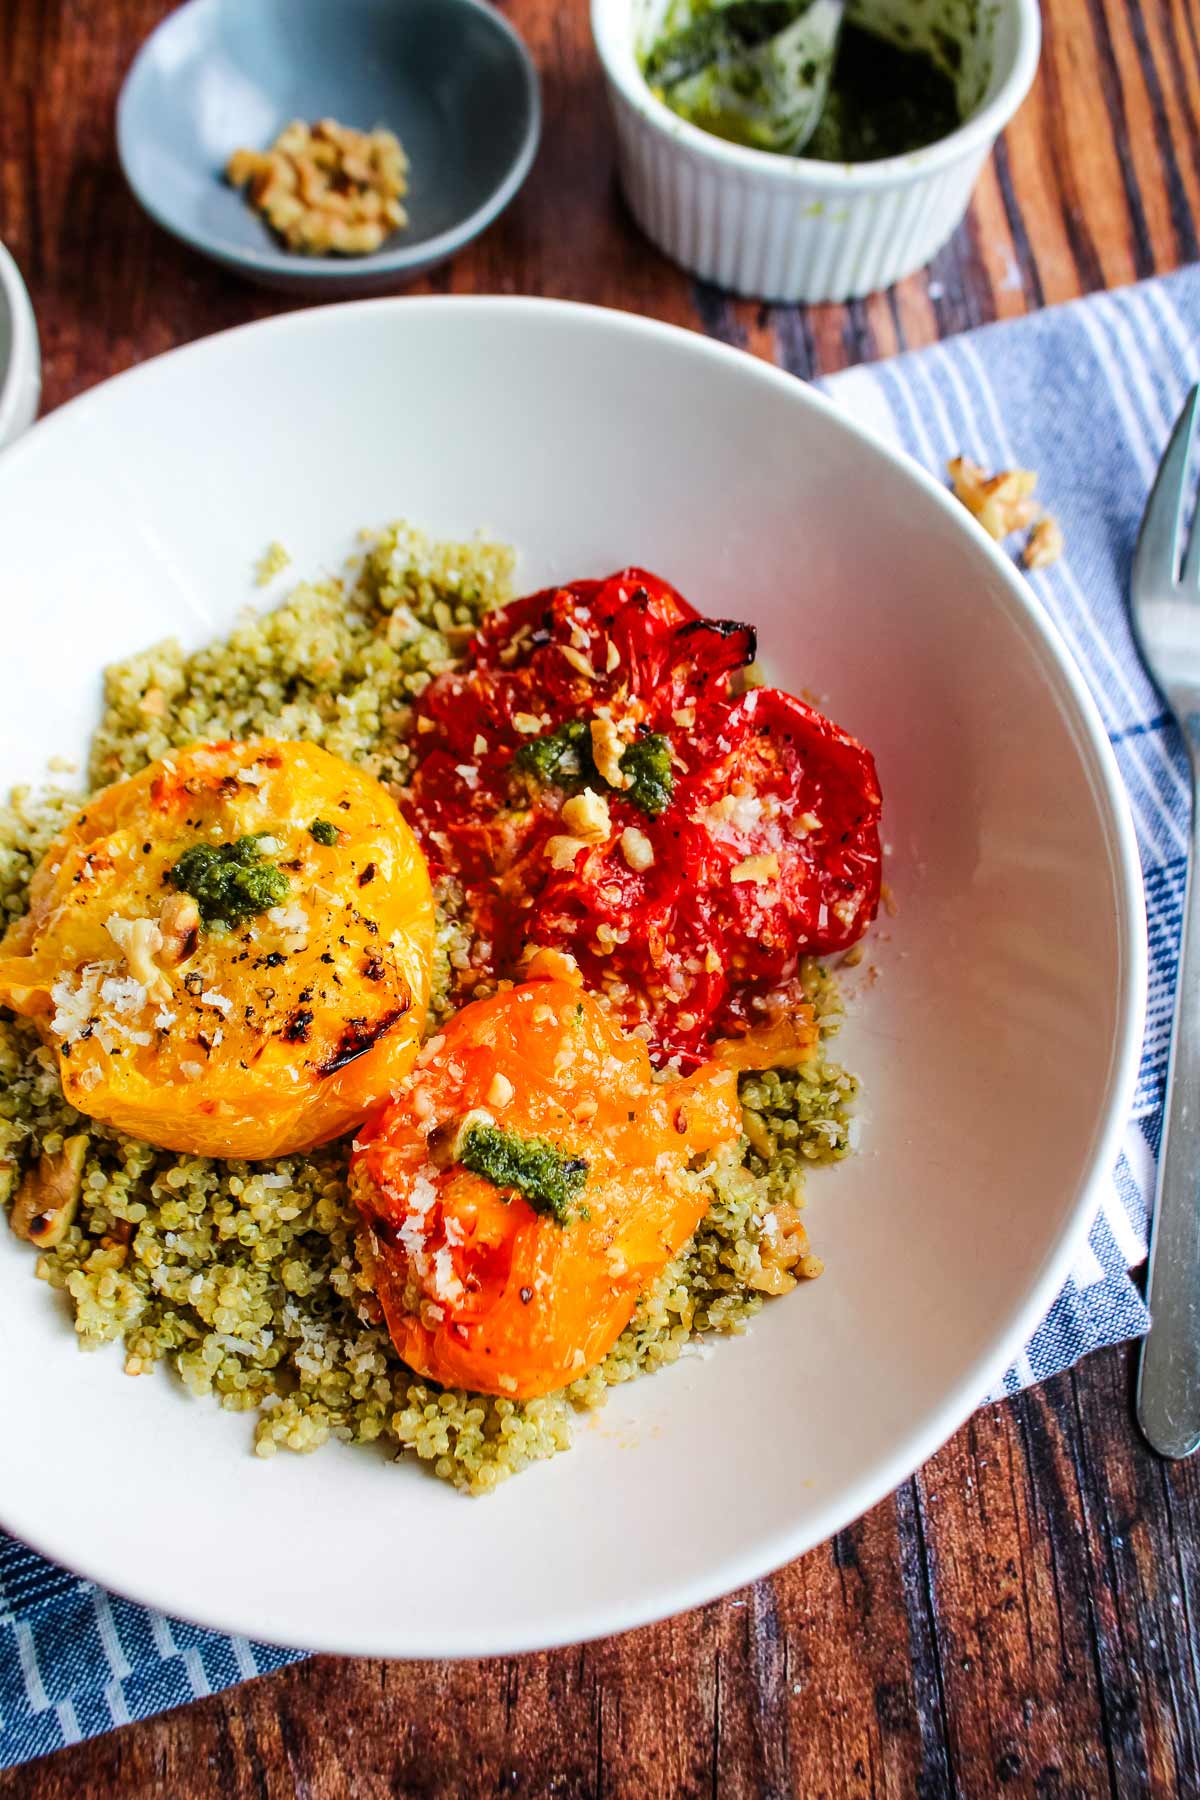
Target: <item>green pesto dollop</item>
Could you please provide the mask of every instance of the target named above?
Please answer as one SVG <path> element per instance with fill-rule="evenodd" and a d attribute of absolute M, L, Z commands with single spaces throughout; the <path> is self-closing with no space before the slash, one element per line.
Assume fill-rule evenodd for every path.
<path fill-rule="evenodd" d="M 627 748 L 620 759 L 620 768 L 630 784 L 624 791 L 627 798 L 650 818 L 658 818 L 670 802 L 675 784 L 672 769 L 672 751 L 669 739 L 663 734 L 651 733 L 638 739 Z"/>
<path fill-rule="evenodd" d="M 199 842 L 186 850 L 167 873 L 167 880 L 178 889 L 191 895 L 196 901 L 204 925 L 221 922 L 231 927 L 284 901 L 291 887 L 284 872 L 265 858 L 259 847 L 260 835 L 246 835 L 233 842 L 212 845 Z"/>
<path fill-rule="evenodd" d="M 569 720 L 543 736 L 527 741 L 519 747 L 514 756 L 514 767 L 532 776 L 542 784 L 574 789 L 596 784 L 599 779 L 592 754 L 590 728 L 585 720 Z"/>
<path fill-rule="evenodd" d="M 551 1216 L 560 1226 L 568 1225 L 573 1215 L 573 1205 L 586 1184 L 589 1164 L 582 1157 L 570 1156 L 543 1138 L 527 1138 L 491 1125 L 472 1125 L 465 1134 L 458 1154 L 461 1165 L 501 1188 L 515 1188 L 538 1214 Z M 579 1217 L 588 1217 L 586 1209 L 576 1209 Z"/>
<path fill-rule="evenodd" d="M 309 827 L 310 836 L 319 844 L 328 847 L 336 845 L 338 838 L 337 826 L 321 817 L 313 820 Z"/>
<path fill-rule="evenodd" d="M 597 789 L 609 786 L 600 775 L 593 757 L 589 722 L 571 719 L 543 736 L 524 743 L 515 753 L 512 766 L 543 784 L 576 793 L 586 787 Z M 653 819 L 664 811 L 674 791 L 671 742 L 663 733 L 650 733 L 626 747 L 618 764 L 629 785 L 615 791 Z"/>

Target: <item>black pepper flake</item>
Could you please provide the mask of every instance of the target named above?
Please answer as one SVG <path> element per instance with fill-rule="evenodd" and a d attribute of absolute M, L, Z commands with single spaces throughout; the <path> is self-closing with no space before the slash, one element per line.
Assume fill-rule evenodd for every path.
<path fill-rule="evenodd" d="M 323 952 L 318 960 L 326 964 L 333 964 L 334 960 L 332 954 L 328 952 Z"/>
<path fill-rule="evenodd" d="M 358 877 L 358 885 L 361 889 L 374 880 L 377 870 L 376 862 L 370 861 L 363 869 Z"/>
<path fill-rule="evenodd" d="M 344 799 L 338 802 L 339 808 L 343 810 L 350 810 L 351 803 L 348 800 Z"/>
<path fill-rule="evenodd" d="M 385 971 L 383 959 L 376 953 L 372 952 L 367 957 L 364 964 L 363 972 L 366 978 L 373 981 L 377 981 L 383 978 Z"/>
<path fill-rule="evenodd" d="M 203 977 L 198 973 L 192 973 L 184 977 L 184 986 L 187 993 L 193 997 L 197 997 L 201 994 L 204 984 Z"/>
<path fill-rule="evenodd" d="M 286 1042 L 307 1042 L 314 1017 L 312 1011 L 306 1008 L 297 1008 L 289 1018 L 282 1035 Z"/>
<path fill-rule="evenodd" d="M 152 846 L 151 842 L 147 841 L 143 843 L 142 850 L 144 855 L 149 855 L 151 852 Z"/>
<path fill-rule="evenodd" d="M 531 1303 L 533 1296 L 533 1289 L 527 1286 L 523 1286 L 519 1291 L 519 1297 L 522 1304 L 527 1305 Z"/>

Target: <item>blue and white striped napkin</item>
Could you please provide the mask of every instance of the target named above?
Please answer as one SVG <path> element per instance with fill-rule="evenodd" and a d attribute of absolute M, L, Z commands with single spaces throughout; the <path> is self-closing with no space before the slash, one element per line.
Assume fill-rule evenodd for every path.
<path fill-rule="evenodd" d="M 1125 601 L 1140 516 L 1162 451 L 1188 391 L 1200 376 L 1200 266 L 1175 275 L 959 336 L 927 349 L 837 375 L 822 385 L 867 429 L 899 446 L 944 480 L 948 460 L 962 452 L 990 471 L 1017 466 L 1038 472 L 1038 497 L 1063 526 L 1066 548 L 1061 561 L 1031 578 L 1033 587 L 1070 647 L 1095 696 L 1131 799 L 1146 888 L 1150 954 L 1147 1028 L 1136 1094 L 1121 1153 L 1089 1238 L 1061 1295 L 1017 1362 L 1007 1372 L 998 1394 L 1011 1394 L 1068 1367 L 1093 1348 L 1141 1335 L 1150 1321 L 1130 1272 L 1145 1260 L 1158 1149 L 1185 876 L 1189 821 L 1189 783 L 1184 747 L 1133 647 Z"/>
<path fill-rule="evenodd" d="M 1062 1295 L 1002 1385 L 1008 1394 L 1067 1367 L 1093 1348 L 1141 1334 L 1148 1316 L 1129 1272 L 1145 1259 L 1185 872 L 1188 782 L 1182 749 L 1130 641 L 1123 600 L 1139 518 L 1158 458 L 1188 388 L 1200 375 L 1200 267 L 1172 277 L 959 337 L 934 348 L 831 378 L 827 391 L 869 428 L 901 445 L 940 477 L 950 457 L 964 452 L 990 470 L 1017 465 L 1039 471 L 1039 495 L 1065 528 L 1066 556 L 1033 583 L 1091 683 L 1131 795 L 1146 880 L 1151 955 L 1149 1020 L 1139 1086 L 1122 1153 L 1090 1238 Z M 0 1534 L 0 1768 L 278 1668 L 301 1655 L 198 1629 L 137 1607 L 70 1575 Z"/>

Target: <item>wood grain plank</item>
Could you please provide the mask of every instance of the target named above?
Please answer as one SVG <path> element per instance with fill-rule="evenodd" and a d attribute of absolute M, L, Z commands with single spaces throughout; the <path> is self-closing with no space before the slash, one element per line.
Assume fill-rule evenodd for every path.
<path fill-rule="evenodd" d="M 1002 143 L 985 169 L 975 193 L 970 222 L 978 243 L 982 285 L 985 281 L 994 319 L 1014 318 L 1042 304 L 1040 276 L 1013 197 L 1006 144 Z"/>
<path fill-rule="evenodd" d="M 1200 1792 L 1199 1473 L 1193 1463 L 1166 1469 L 1133 1437 L 1128 1418 L 1129 1355 L 1104 1353 L 1013 1404 L 985 1409 L 898 1495 L 834 1541 L 749 1591 L 665 1624 L 578 1650 L 473 1664 L 392 1664 L 321 1659 L 0 1777 L 0 1800 L 51 1800 L 68 1791 L 145 1798 L 219 1793 L 227 1800 L 297 1793 L 336 1800 L 353 1770 L 355 1796 L 500 1793 L 629 1797 L 740 1795 L 862 1796 L 1032 1794 L 1058 1799 Z"/>
<path fill-rule="evenodd" d="M 1064 1793 L 1083 1796 L 1103 1792 L 1108 1784 L 1103 1717 L 1087 1611 L 1087 1588 L 1080 1578 L 1078 1523 L 1065 1500 L 1055 1446 L 1047 1440 L 1042 1401 L 985 1410 L 921 1475 L 938 1611 L 939 1636 L 954 1759 L 966 1794 L 987 1793 L 1017 1783 L 1019 1788 L 1055 1785 Z"/>

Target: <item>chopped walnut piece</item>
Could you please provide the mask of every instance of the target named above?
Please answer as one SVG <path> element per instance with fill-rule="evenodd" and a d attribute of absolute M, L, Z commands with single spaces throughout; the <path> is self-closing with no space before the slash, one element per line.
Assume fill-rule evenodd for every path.
<path fill-rule="evenodd" d="M 605 717 L 596 717 L 589 723 L 593 757 L 598 773 L 607 785 L 616 790 L 622 790 L 628 786 L 630 779 L 621 768 L 621 760 L 625 746 L 612 720 Z"/>
<path fill-rule="evenodd" d="M 643 872 L 654 864 L 655 858 L 652 843 L 645 833 L 634 827 L 626 827 L 621 834 L 620 843 L 622 854 L 629 868 L 636 872 Z"/>
<path fill-rule="evenodd" d="M 489 1106 L 501 1109 L 511 1101 L 515 1092 L 512 1082 L 498 1069 L 494 1074 L 485 1098 Z"/>
<path fill-rule="evenodd" d="M 85 1133 L 65 1138 L 61 1152 L 41 1155 L 37 1163 L 26 1172 L 16 1193 L 10 1217 L 11 1228 L 16 1235 L 44 1249 L 54 1246 L 66 1235 L 78 1206 L 82 1185 L 83 1169 L 89 1140 Z"/>
<path fill-rule="evenodd" d="M 1050 515 L 1045 515 L 1033 526 L 1022 552 L 1022 560 L 1027 570 L 1034 571 L 1049 567 L 1061 556 L 1064 545 L 1063 533 L 1056 519 Z"/>
<path fill-rule="evenodd" d="M 561 654 L 568 663 L 575 671 L 589 680 L 595 681 L 596 673 L 591 664 L 581 650 L 572 645 L 560 645 Z"/>
<path fill-rule="evenodd" d="M 388 236 L 408 223 L 401 200 L 407 191 L 408 161 L 395 134 L 381 127 L 367 134 L 326 118 L 311 127 L 301 120 L 290 123 L 265 153 L 242 148 L 230 155 L 225 174 L 231 185 L 246 190 L 251 204 L 262 213 L 289 250 L 315 255 L 334 253 L 358 255 L 378 250 Z"/>
<path fill-rule="evenodd" d="M 545 850 L 552 867 L 556 870 L 563 871 L 573 870 L 578 853 L 590 847 L 584 840 L 578 837 L 564 834 L 557 834 L 550 837 L 546 842 Z"/>
<path fill-rule="evenodd" d="M 536 979 L 540 978 L 560 980 L 576 986 L 582 986 L 582 978 L 576 958 L 567 951 L 530 944 L 525 947 L 520 960 L 524 979 Z"/>
<path fill-rule="evenodd" d="M 563 824 L 573 834 L 587 843 L 606 842 L 611 830 L 611 819 L 607 798 L 586 787 L 581 794 L 572 796 L 564 802 L 561 815 Z"/>
<path fill-rule="evenodd" d="M 162 939 L 161 958 L 166 966 L 179 966 L 193 956 L 198 944 L 201 925 L 201 916 L 196 901 L 190 894 L 177 893 L 169 896 L 164 900 L 157 926 Z"/>
<path fill-rule="evenodd" d="M 764 1218 L 764 1232 L 759 1245 L 760 1271 L 750 1277 L 750 1285 L 758 1291 L 771 1295 L 786 1293 L 796 1286 L 796 1271 L 811 1279 L 820 1274 L 822 1266 L 819 1259 L 808 1255 L 808 1238 L 797 1208 L 789 1202 L 784 1201 L 776 1205 Z"/>
<path fill-rule="evenodd" d="M 1005 470 L 990 476 L 969 458 L 958 456 L 947 465 L 956 496 L 967 508 L 990 536 L 999 541 L 1013 532 L 1028 527 L 1037 517 L 1040 509 L 1032 497 L 1037 479 L 1036 472 L 1020 469 Z"/>

